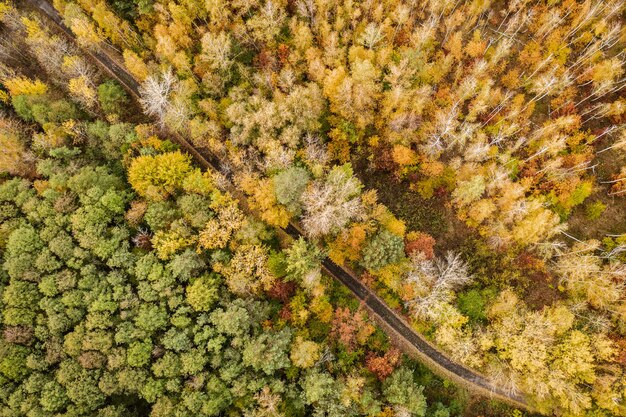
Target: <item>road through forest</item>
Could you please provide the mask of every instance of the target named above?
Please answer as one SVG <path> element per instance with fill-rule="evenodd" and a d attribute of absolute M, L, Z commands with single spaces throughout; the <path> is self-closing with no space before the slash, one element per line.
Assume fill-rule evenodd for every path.
<path fill-rule="evenodd" d="M 325 257 L 321 264 L 326 272 L 350 289 L 355 296 L 361 301 L 377 324 L 384 329 L 405 353 L 419 360 L 437 374 L 462 386 L 471 392 L 500 400 L 517 407 L 527 409 L 530 407 L 522 395 L 510 393 L 495 385 L 486 377 L 458 363 L 454 362 L 421 335 L 413 330 L 410 325 L 380 299 L 373 291 L 362 283 L 353 272 Z M 101 68 L 120 82 L 131 94 L 135 99 L 139 98 L 139 84 L 120 63 L 121 59 L 112 59 L 117 52 L 111 47 L 104 45 L 102 50 L 98 51 L 93 50 L 85 51 Z M 215 170 L 221 173 L 228 172 L 218 158 L 207 151 L 197 149 L 181 136 L 173 133 L 173 138 L 205 168 Z M 24 0 L 25 4 L 36 10 L 64 34 L 74 41 L 74 35 L 69 28 L 65 26 L 60 15 L 47 0 Z M 296 225 L 290 224 L 284 231 L 296 240 L 303 235 Z"/>

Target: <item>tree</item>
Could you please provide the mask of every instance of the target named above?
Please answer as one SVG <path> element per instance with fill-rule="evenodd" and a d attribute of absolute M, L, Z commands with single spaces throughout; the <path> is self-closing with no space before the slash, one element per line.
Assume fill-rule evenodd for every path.
<path fill-rule="evenodd" d="M 206 224 L 215 214 L 211 211 L 206 209 L 211 203 L 210 198 L 195 194 L 186 194 L 177 199 L 177 204 L 183 216 L 190 226 L 197 229 L 202 229 Z"/>
<path fill-rule="evenodd" d="M 0 156 L 0 172 L 6 172 L 12 175 L 28 176 L 34 174 L 34 168 L 33 164 L 36 159 L 32 152 L 31 153 L 25 145 L 24 139 L 20 134 L 15 123 L 8 119 L 0 119 L 0 147 L 4 150 Z"/>
<path fill-rule="evenodd" d="M 77 4 L 69 3 L 65 5 L 63 12 L 63 18 L 67 25 L 76 36 L 78 43 L 83 46 L 89 48 L 95 47 L 106 39 L 98 31 L 90 17 L 83 12 Z"/>
<path fill-rule="evenodd" d="M 167 230 L 173 222 L 181 216 L 180 210 L 176 207 L 174 203 L 170 201 L 156 201 L 147 204 L 147 208 L 143 208 L 144 211 L 143 218 L 152 231 Z M 146 205 L 145 201 L 142 205 Z"/>
<path fill-rule="evenodd" d="M 354 176 L 350 163 L 345 165 L 333 167 L 325 179 L 316 181 L 303 193 L 302 200 L 305 213 L 302 222 L 305 229 L 311 237 L 317 237 L 331 233 L 336 233 L 353 218 L 359 215 L 362 209 L 358 197 L 362 187 L 360 183 Z"/>
<path fill-rule="evenodd" d="M 269 386 L 264 386 L 262 390 L 255 395 L 255 399 L 258 405 L 257 409 L 253 411 L 254 415 L 259 416 L 275 416 L 280 415 L 279 407 L 280 407 L 282 400 L 280 395 L 274 393 L 270 390 Z"/>
<path fill-rule="evenodd" d="M 303 339 L 302 337 L 298 336 L 292 345 L 290 356 L 292 363 L 299 368 L 309 368 L 313 366 L 320 357 L 320 345 L 312 341 Z"/>
<path fill-rule="evenodd" d="M 486 186 L 484 177 L 480 175 L 476 175 L 467 180 L 459 182 L 453 194 L 454 201 L 460 205 L 467 205 L 479 199 L 484 192 Z"/>
<path fill-rule="evenodd" d="M 44 248 L 44 243 L 34 227 L 30 225 L 25 225 L 16 229 L 10 234 L 6 245 L 6 249 L 4 269 L 6 270 L 11 278 L 30 281 L 36 281 L 39 276 L 38 272 L 34 269 L 34 265 L 39 252 Z"/>
<path fill-rule="evenodd" d="M 97 99 L 97 93 L 91 80 L 84 76 L 78 76 L 80 77 L 70 78 L 68 85 L 68 89 L 72 96 L 74 98 L 83 104 L 86 108 L 92 108 L 96 105 Z"/>
<path fill-rule="evenodd" d="M 151 243 L 159 258 L 163 260 L 168 260 L 178 252 L 183 249 L 188 248 L 196 244 L 197 238 L 194 234 L 192 229 L 183 221 L 179 219 L 172 223 L 170 230 L 158 230 L 151 239 Z"/>
<path fill-rule="evenodd" d="M 127 353 L 127 362 L 129 366 L 136 367 L 140 367 L 144 366 L 148 364 L 150 360 L 150 357 L 153 347 L 151 342 L 148 338 L 145 342 L 134 342 L 130 344 Z"/>
<path fill-rule="evenodd" d="M 103 83 L 98 86 L 98 99 L 101 107 L 106 113 L 121 114 L 125 111 L 125 107 L 129 102 L 128 96 L 122 87 L 115 81 L 110 80 Z"/>
<path fill-rule="evenodd" d="M 147 155 L 139 156 L 132 161 L 128 173 L 129 182 L 140 195 L 155 201 L 163 200 L 176 191 L 182 188 L 183 181 L 192 171 L 190 157 L 178 151 L 151 156 Z"/>
<path fill-rule="evenodd" d="M 620 301 L 625 287 L 626 267 L 618 262 L 611 262 L 604 264 L 601 258 L 593 253 L 599 246 L 600 242 L 592 241 L 581 242 L 573 246 L 570 252 L 559 257 L 556 267 L 556 271 L 561 277 L 561 283 L 572 296 L 589 302 L 594 308 L 605 309 L 614 308 Z"/>
<path fill-rule="evenodd" d="M 204 403 L 202 407 L 202 412 L 210 416 L 217 416 L 230 405 L 233 399 L 230 391 L 226 385 L 215 376 L 210 376 L 207 385 L 207 392 L 209 395 L 209 400 Z"/>
<path fill-rule="evenodd" d="M 217 217 L 211 219 L 205 224 L 204 229 L 200 232 L 199 241 L 200 246 L 206 249 L 214 249 L 226 247 L 233 234 L 243 226 L 245 218 L 242 212 L 237 206 L 236 201 L 225 199 L 221 203 L 215 206 L 217 213 Z"/>
<path fill-rule="evenodd" d="M 347 308 L 336 308 L 333 319 L 331 332 L 331 336 L 337 340 L 350 351 L 355 350 L 357 346 L 365 344 L 370 335 L 374 332 L 374 328 L 371 324 L 367 322 L 365 314 L 361 309 L 353 313 Z"/>
<path fill-rule="evenodd" d="M 393 372 L 390 377 L 385 380 L 384 387 L 384 393 L 386 400 L 395 405 L 397 411 L 404 409 L 413 416 L 424 416 L 426 412 L 426 401 L 423 392 L 423 387 L 415 383 L 411 370 L 405 367 L 400 367 Z"/>
<path fill-rule="evenodd" d="M 250 176 L 240 179 L 240 186 L 250 197 L 250 207 L 260 212 L 260 218 L 264 221 L 273 226 L 277 226 L 283 228 L 288 225 L 290 217 L 289 213 L 285 207 L 279 205 L 275 195 L 272 189 L 272 183 L 270 179 L 259 179 Z"/>
<path fill-rule="evenodd" d="M 313 369 L 315 370 L 309 370 L 301 383 L 304 393 L 306 403 L 309 404 L 323 403 L 327 401 L 330 401 L 338 395 L 338 388 L 337 383 L 330 374 L 323 372 Z"/>
<path fill-rule="evenodd" d="M 275 192 L 277 201 L 287 207 L 287 208 L 291 213 L 298 214 L 301 208 L 301 204 L 300 200 L 302 195 L 305 190 L 310 178 L 308 171 L 303 168 L 293 166 L 276 174 L 273 178 L 274 193 Z"/>
<path fill-rule="evenodd" d="M 426 260 L 421 254 L 414 255 L 411 260 L 412 266 L 405 279 L 414 291 L 415 296 L 408 299 L 406 303 L 416 315 L 436 320 L 440 319 L 436 306 L 448 303 L 453 299 L 453 290 L 471 282 L 473 278 L 468 271 L 467 265 L 461 258 L 459 254 L 448 252 L 445 258 L 436 258 L 432 260 Z"/>
<path fill-rule="evenodd" d="M 246 307 L 248 307 L 243 299 L 238 299 L 222 307 L 215 309 L 210 315 L 210 322 L 215 325 L 218 332 L 229 336 L 240 336 L 248 332 L 249 329 L 253 323 L 253 318 Z"/>
<path fill-rule="evenodd" d="M 177 85 L 177 81 L 171 69 L 171 68 L 158 76 L 149 75 L 142 84 L 140 90 L 140 101 L 146 113 L 157 118 L 161 125 L 165 125 L 166 116 L 172 105 L 170 101 L 170 97 Z"/>
<path fill-rule="evenodd" d="M 406 254 L 410 256 L 416 252 L 421 252 L 426 259 L 433 259 L 435 255 L 434 256 L 434 251 L 435 239 L 431 236 L 429 234 L 417 232 L 412 232 L 407 235 L 405 249 Z"/>
<path fill-rule="evenodd" d="M 613 174 L 611 177 L 611 191 L 610 195 L 621 195 L 626 193 L 626 166 L 623 166 L 619 173 Z"/>
<path fill-rule="evenodd" d="M 132 50 L 124 49 L 123 53 L 124 63 L 129 72 L 140 82 L 144 81 L 148 78 L 149 72 L 148 68 L 144 61 Z"/>
<path fill-rule="evenodd" d="M 221 31 L 218 33 L 208 32 L 201 38 L 202 48 L 202 54 L 198 57 L 209 64 L 209 68 L 214 71 L 218 71 L 225 73 L 229 69 L 233 62 L 232 59 L 232 40 L 230 35 L 225 32 Z"/>
<path fill-rule="evenodd" d="M 287 279 L 295 280 L 308 289 L 313 289 L 320 279 L 321 275 L 320 262 L 324 256 L 323 252 L 316 245 L 309 243 L 302 238 L 298 238 L 289 249 L 285 250 L 286 258 L 286 267 Z"/>
<path fill-rule="evenodd" d="M 56 412 L 62 410 L 66 406 L 68 399 L 65 390 L 58 382 L 54 381 L 48 381 L 43 387 L 41 395 L 40 403 L 44 410 L 50 412 Z"/>
<path fill-rule="evenodd" d="M 565 228 L 561 223 L 559 216 L 552 211 L 542 206 L 541 202 L 535 200 L 530 202 L 527 206 L 527 215 L 516 224 L 511 231 L 511 235 L 516 242 L 521 245 L 529 245 L 550 238 Z"/>
<path fill-rule="evenodd" d="M 360 128 L 364 128 L 374 121 L 375 104 L 378 100 L 381 90 L 381 85 L 379 81 L 380 71 L 370 59 L 363 59 L 359 58 L 352 60 L 349 75 L 344 67 L 339 67 L 329 72 L 324 82 L 324 93 L 331 103 L 331 110 L 346 119 L 354 122 Z"/>
<path fill-rule="evenodd" d="M 458 302 L 459 310 L 473 320 L 478 321 L 482 321 L 486 320 L 486 305 L 488 301 L 487 295 L 489 291 L 480 291 L 477 289 L 472 289 L 468 291 L 458 294 Z"/>
<path fill-rule="evenodd" d="M 589 70 L 594 90 L 594 95 L 601 96 L 605 94 L 611 90 L 616 80 L 624 73 L 623 62 L 617 58 L 611 58 L 599 62 L 591 68 Z"/>
<path fill-rule="evenodd" d="M 363 250 L 363 256 L 361 262 L 363 266 L 370 270 L 377 270 L 391 264 L 398 262 L 403 258 L 404 252 L 404 242 L 402 237 L 392 233 L 386 229 L 380 231 L 368 242 Z"/>
<path fill-rule="evenodd" d="M 139 308 L 136 316 L 134 320 L 137 327 L 150 333 L 154 333 L 157 330 L 164 328 L 167 324 L 167 319 L 168 317 L 166 309 L 157 305 L 143 304 Z"/>
<path fill-rule="evenodd" d="M 74 103 L 64 99 L 54 100 L 50 96 L 44 95 L 18 95 L 12 97 L 12 104 L 17 114 L 25 121 L 31 122 L 34 121 L 42 126 L 52 122 L 48 127 L 46 134 L 50 136 L 55 134 L 60 135 L 62 134 L 67 135 L 67 131 L 62 131 L 53 123 L 61 123 L 73 119 L 80 119 L 80 112 L 78 108 Z M 59 146 L 60 139 L 54 138 L 48 138 L 54 145 Z"/>
<path fill-rule="evenodd" d="M 106 2 L 102 1 L 92 6 L 91 14 L 94 21 L 98 24 L 99 28 L 111 42 L 121 47 L 127 47 L 132 48 L 138 46 L 138 37 L 134 32 L 130 24 L 126 21 L 120 18 L 111 10 L 109 8 Z"/>
<path fill-rule="evenodd" d="M 384 381 L 394 370 L 400 359 L 400 353 L 397 349 L 393 348 L 385 352 L 384 356 L 378 356 L 371 353 L 368 356 L 366 360 L 366 365 L 368 370 L 376 375 L 379 380 Z"/>
<path fill-rule="evenodd" d="M 257 245 L 243 245 L 238 247 L 228 265 L 216 265 L 215 269 L 224 275 L 227 284 L 230 290 L 237 294 L 245 295 L 252 294 L 258 294 L 271 288 L 275 278 L 270 272 L 267 265 L 267 259 L 268 255 L 265 247 Z"/>
<path fill-rule="evenodd" d="M 2 377 L 15 382 L 19 382 L 29 375 L 30 371 L 27 366 L 27 357 L 30 351 L 25 347 L 8 343 L 3 340 L 0 340 L 0 374 Z"/>
<path fill-rule="evenodd" d="M 213 275 L 203 275 L 193 281 L 191 285 L 187 287 L 186 291 L 188 304 L 189 303 L 195 311 L 210 311 L 219 298 L 218 290 L 219 288 L 219 280 L 217 276 Z"/>
<path fill-rule="evenodd" d="M 290 364 L 288 353 L 288 349 L 291 341 L 291 332 L 289 328 L 285 328 L 277 332 L 271 332 L 267 331 L 250 340 L 245 344 L 242 355 L 243 364 L 251 367 L 256 370 L 261 370 L 267 375 L 273 375 L 275 371 L 288 367 Z"/>
<path fill-rule="evenodd" d="M 12 97 L 23 95 L 30 96 L 44 96 L 48 91 L 48 85 L 37 79 L 33 80 L 25 77 L 13 77 L 2 81 L 4 85 Z"/>

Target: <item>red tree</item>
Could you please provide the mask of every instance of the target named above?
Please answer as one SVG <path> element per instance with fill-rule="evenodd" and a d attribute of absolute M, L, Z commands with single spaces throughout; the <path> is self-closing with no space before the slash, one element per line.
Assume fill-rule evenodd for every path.
<path fill-rule="evenodd" d="M 393 347 L 382 356 L 377 355 L 372 352 L 369 353 L 366 359 L 366 365 L 369 371 L 375 374 L 378 379 L 382 381 L 390 375 L 398 364 L 400 357 L 400 351 Z"/>

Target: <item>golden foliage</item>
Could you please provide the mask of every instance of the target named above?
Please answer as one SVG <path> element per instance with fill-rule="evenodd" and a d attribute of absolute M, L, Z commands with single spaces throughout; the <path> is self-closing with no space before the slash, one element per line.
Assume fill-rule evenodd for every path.
<path fill-rule="evenodd" d="M 217 194 L 212 200 L 211 208 L 217 211 L 217 218 L 210 219 L 200 233 L 198 242 L 200 247 L 206 249 L 212 249 L 225 248 L 228 244 L 232 236 L 244 225 L 245 217 L 234 200 L 225 195 Z"/>
<path fill-rule="evenodd" d="M 125 65 L 128 70 L 139 82 L 143 82 L 150 74 L 147 66 L 140 56 L 139 56 L 133 51 L 128 49 L 124 49 L 123 56 Z"/>
<path fill-rule="evenodd" d="M 82 102 L 89 107 L 90 107 L 96 104 L 97 97 L 97 93 L 92 83 L 84 76 L 80 76 L 69 80 L 68 88 L 71 94 L 75 96 Z"/>
<path fill-rule="evenodd" d="M 21 175 L 25 176 L 33 173 L 34 169 L 33 163 L 35 158 L 27 148 L 23 140 L 16 129 L 12 127 L 10 122 L 5 119 L 0 119 L 0 150 L 0 172 L 4 172 L 13 175 Z"/>
<path fill-rule="evenodd" d="M 192 171 L 190 157 L 178 151 L 153 156 L 149 155 L 143 155 L 136 158 L 132 161 L 128 171 L 129 182 L 138 194 L 151 200 L 162 200 L 181 188 L 185 179 Z"/>
<path fill-rule="evenodd" d="M 263 291 L 269 290 L 272 286 L 275 278 L 270 272 L 267 265 L 267 249 L 259 245 L 241 245 L 235 252 L 229 263 L 225 265 L 219 263 L 215 264 L 215 270 L 221 273 L 225 276 L 227 284 L 230 290 L 236 294 L 243 295 L 249 295 L 253 294 L 258 295 Z"/>
<path fill-rule="evenodd" d="M 24 95 L 43 95 L 47 93 L 48 89 L 46 84 L 39 80 L 33 80 L 26 77 L 21 76 L 19 77 L 10 78 L 2 82 L 8 90 L 11 96 Z"/>
<path fill-rule="evenodd" d="M 270 178 L 261 179 L 255 178 L 252 176 L 248 175 L 241 178 L 239 182 L 240 187 L 250 196 L 249 203 L 251 208 L 260 212 L 260 216 L 264 221 L 273 226 L 277 226 L 283 228 L 288 225 L 290 218 L 289 211 L 283 206 L 278 203 L 273 187 L 273 182 Z"/>
<path fill-rule="evenodd" d="M 180 250 L 195 244 L 197 237 L 193 236 L 188 236 L 177 230 L 164 231 L 159 229 L 152 238 L 151 241 L 159 259 L 166 260 L 170 258 L 174 254 Z"/>
<path fill-rule="evenodd" d="M 408 147 L 401 145 L 394 145 L 392 152 L 392 156 L 395 163 L 401 166 L 410 165 L 416 163 L 417 154 L 413 150 Z"/>

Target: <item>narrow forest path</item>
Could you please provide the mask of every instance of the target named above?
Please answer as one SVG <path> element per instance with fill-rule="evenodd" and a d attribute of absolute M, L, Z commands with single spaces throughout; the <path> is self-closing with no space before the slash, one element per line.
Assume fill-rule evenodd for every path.
<path fill-rule="evenodd" d="M 422 362 L 435 373 L 467 389 L 471 392 L 499 400 L 520 408 L 530 409 L 524 397 L 518 394 L 507 392 L 494 384 L 486 377 L 458 363 L 454 362 L 421 335 L 413 330 L 408 323 L 389 307 L 369 288 L 362 283 L 352 271 L 327 258 L 322 261 L 322 265 L 326 272 L 350 289 L 368 311 L 371 317 L 399 346 L 407 354 Z M 139 98 L 139 84 L 120 63 L 122 58 L 113 59 L 114 49 L 107 46 L 106 50 L 84 50 L 104 71 L 112 76 L 126 88 L 135 99 Z M 190 142 L 179 134 L 170 135 L 188 152 L 189 152 L 204 169 L 209 169 L 224 173 L 224 166 L 218 158 L 205 150 L 196 149 Z M 68 27 L 64 25 L 63 20 L 59 14 L 47 0 L 24 0 L 25 4 L 36 10 L 58 29 L 71 39 L 75 40 L 74 35 Z M 290 224 L 284 231 L 294 239 L 304 236 L 296 225 Z M 233 187 L 229 191 L 239 198 L 245 207 L 245 197 Z"/>

